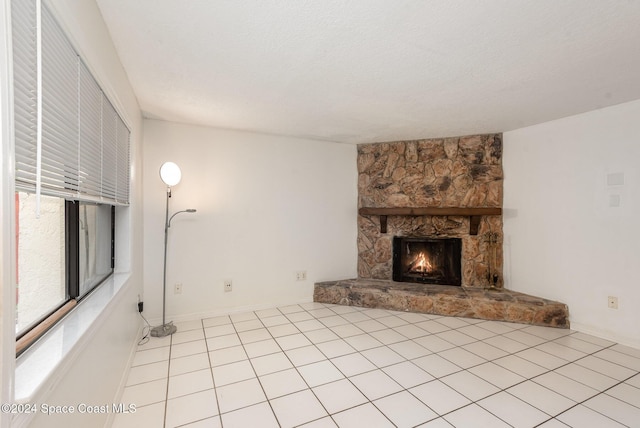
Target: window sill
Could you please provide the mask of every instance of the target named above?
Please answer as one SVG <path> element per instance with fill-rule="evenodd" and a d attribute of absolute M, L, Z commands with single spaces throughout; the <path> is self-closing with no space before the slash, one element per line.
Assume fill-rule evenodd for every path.
<path fill-rule="evenodd" d="M 80 348 L 82 343 L 88 341 L 88 331 L 94 329 L 97 320 L 106 316 L 106 308 L 126 283 L 130 275 L 126 273 L 118 273 L 111 276 L 90 295 L 80 303 L 66 316 L 16 359 L 15 378 L 15 402 L 32 402 L 35 395 L 46 385 L 51 390 L 60 378 L 53 375 L 57 370 L 70 361 Z"/>

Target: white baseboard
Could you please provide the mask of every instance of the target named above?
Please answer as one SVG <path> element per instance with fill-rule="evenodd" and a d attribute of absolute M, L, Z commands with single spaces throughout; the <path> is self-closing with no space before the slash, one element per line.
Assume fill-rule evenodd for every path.
<path fill-rule="evenodd" d="M 210 311 L 198 312 L 179 315 L 167 315 L 166 318 L 167 322 L 170 321 L 178 322 L 209 318 L 238 313 L 255 311 L 304 303 L 309 303 L 313 300 L 305 299 L 297 300 L 285 302 L 260 304 L 222 308 Z M 148 321 L 153 326 L 162 324 L 161 318 L 153 318 Z"/>
<path fill-rule="evenodd" d="M 595 336 L 599 338 L 634 348 L 640 349 L 640 338 L 632 338 L 618 335 L 609 331 L 605 331 L 594 328 L 591 326 L 584 325 L 580 323 L 575 322 L 571 321 L 571 329 L 579 332 Z"/>
<path fill-rule="evenodd" d="M 121 377 L 118 388 L 114 397 L 113 403 L 121 403 L 121 399 L 124 392 L 129 375 L 132 365 L 134 359 L 137 351 L 138 345 L 142 336 L 142 332 L 147 325 L 141 324 L 136 335 L 136 337 L 132 344 L 128 359 L 126 364 L 126 368 Z M 115 418 L 115 413 L 109 412 L 104 427 L 107 428 L 112 426 Z"/>

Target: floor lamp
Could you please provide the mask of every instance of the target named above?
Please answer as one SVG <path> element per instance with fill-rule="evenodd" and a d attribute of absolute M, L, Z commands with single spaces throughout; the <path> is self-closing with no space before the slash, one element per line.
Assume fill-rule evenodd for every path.
<path fill-rule="evenodd" d="M 164 238 L 163 283 L 163 296 L 162 319 L 162 324 L 151 329 L 151 336 L 158 337 L 164 337 L 172 334 L 176 332 L 177 328 L 172 321 L 168 323 L 165 321 L 166 295 L 166 285 L 167 255 L 168 233 L 172 219 L 177 215 L 181 213 L 195 213 L 196 209 L 190 209 L 179 211 L 169 217 L 169 200 L 171 197 L 171 187 L 177 185 L 181 179 L 181 171 L 177 164 L 170 162 L 165 162 L 160 169 L 160 174 L 162 181 L 167 185 Z"/>

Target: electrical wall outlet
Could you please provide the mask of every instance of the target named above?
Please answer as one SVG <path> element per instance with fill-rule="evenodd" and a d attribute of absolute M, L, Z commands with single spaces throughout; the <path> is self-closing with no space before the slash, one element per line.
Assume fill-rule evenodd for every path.
<path fill-rule="evenodd" d="M 618 298 L 615 296 L 608 296 L 608 307 L 612 309 L 618 309 Z"/>
<path fill-rule="evenodd" d="M 224 280 L 224 291 L 227 292 L 231 292 L 232 290 L 232 280 L 228 279 L 229 280 Z"/>
<path fill-rule="evenodd" d="M 176 283 L 174 287 L 174 294 L 182 294 L 183 289 L 183 285 L 180 283 Z"/>
<path fill-rule="evenodd" d="M 297 271 L 296 274 L 296 281 L 306 281 L 307 277 L 307 272 L 305 271 Z"/>

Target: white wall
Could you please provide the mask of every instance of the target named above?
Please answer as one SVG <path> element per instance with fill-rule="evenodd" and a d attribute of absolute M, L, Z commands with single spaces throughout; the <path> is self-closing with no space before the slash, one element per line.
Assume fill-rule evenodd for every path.
<path fill-rule="evenodd" d="M 19 332 L 66 300 L 64 236 L 65 212 L 65 203 L 63 199 L 42 197 L 40 203 L 39 217 L 36 217 L 36 195 L 20 192 L 17 203 L 19 212 L 18 229 L 18 272 L 17 285 L 19 290 L 17 307 L 16 328 Z"/>
<path fill-rule="evenodd" d="M 142 120 L 137 102 L 102 19 L 100 11 L 94 1 L 51 0 L 52 10 L 93 73 L 131 129 L 132 185 L 131 208 L 117 211 L 117 223 L 122 227 L 117 232 L 117 272 L 129 272 L 129 280 L 120 290 L 116 299 L 106 309 L 95 325 L 89 330 L 91 334 L 69 353 L 68 363 L 54 373 L 45 389 L 37 392 L 32 402 L 75 406 L 79 403 L 110 403 L 115 400 L 129 364 L 129 357 L 136 342 L 141 322 L 136 310 L 136 299 L 142 288 L 142 216 L 140 176 L 141 164 Z M 6 215 L 13 212 L 13 181 L 10 164 L 12 160 L 8 135 L 9 124 L 6 113 L 8 105 L 6 87 L 2 85 L 2 168 L 1 172 L 2 194 L 2 262 L 2 341 L 2 402 L 12 402 L 13 360 L 15 353 L 15 338 L 11 326 L 7 326 L 7 320 L 11 320 L 14 314 L 15 291 L 7 285 L 15 282 L 14 252 L 11 248 L 13 215 Z M 29 426 L 38 427 L 103 426 L 108 415 L 87 415 L 78 420 L 78 415 L 69 415 L 51 418 L 38 414 Z M 0 419 L 1 426 L 11 426 L 8 418 Z M 3 40 L 6 38 L 8 27 L 2 26 Z M 3 9 L 10 2 L 2 2 Z"/>
<path fill-rule="evenodd" d="M 9 175 L 13 160 L 11 137 L 11 116 L 9 75 L 10 53 L 8 42 L 10 38 L 7 30 L 10 15 L 9 2 L 3 1 L 0 5 L 0 403 L 9 403 L 13 397 L 13 384 L 15 345 L 15 288 L 13 284 L 15 277 L 15 265 L 11 263 L 15 258 L 13 234 L 14 203 L 15 197 L 13 182 Z M 9 426 L 11 414 L 0 412 L 0 427 Z"/>
<path fill-rule="evenodd" d="M 156 321 L 161 318 L 162 298 L 162 272 L 165 200 L 165 187 L 157 172 L 164 161 L 174 161 L 182 168 L 182 182 L 173 188 L 170 212 L 196 207 L 196 214 L 181 214 L 173 219 L 169 233 L 167 285 L 167 319 L 183 319 L 312 300 L 313 282 L 356 277 L 357 190 L 356 147 L 351 145 L 191 126 L 165 122 L 146 120 L 144 143 L 144 294 L 146 311 Z M 295 271 L 307 270 L 307 281 L 295 282 Z M 225 293 L 222 286 L 225 279 L 233 280 L 233 291 Z M 174 283 L 183 283 L 183 294 L 173 294 Z"/>
<path fill-rule="evenodd" d="M 505 271 L 507 288 L 568 303 L 572 328 L 640 348 L 640 285 L 638 270 L 640 250 L 640 115 L 640 100 L 504 133 L 504 193 Z M 624 185 L 607 185 L 608 174 L 624 173 Z M 620 309 L 608 309 L 607 296 L 618 296 Z M 610 199 L 620 197 L 620 207 L 610 207 Z"/>

